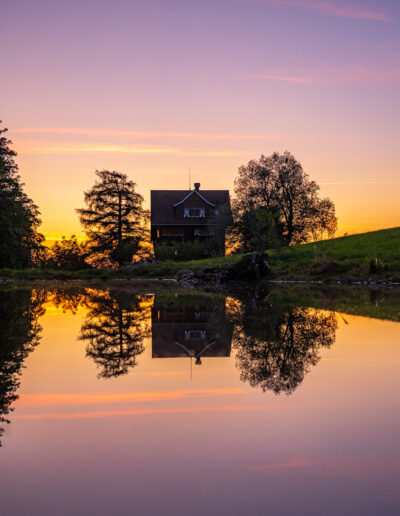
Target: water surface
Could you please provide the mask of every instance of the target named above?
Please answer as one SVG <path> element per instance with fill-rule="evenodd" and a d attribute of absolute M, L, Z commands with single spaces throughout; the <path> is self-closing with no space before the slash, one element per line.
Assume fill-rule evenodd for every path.
<path fill-rule="evenodd" d="M 400 514 L 400 414 L 400 323 L 396 294 L 329 295 L 316 298 L 297 291 L 231 295 L 188 292 L 84 288 L 20 289 L 0 290 L 0 406 L 3 416 L 0 455 L 0 514 L 15 515 L 137 515 L 291 514 L 302 515 Z"/>

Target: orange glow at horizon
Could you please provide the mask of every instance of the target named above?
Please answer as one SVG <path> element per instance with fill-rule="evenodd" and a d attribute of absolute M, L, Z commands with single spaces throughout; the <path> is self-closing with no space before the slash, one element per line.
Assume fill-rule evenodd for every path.
<path fill-rule="evenodd" d="M 154 10 L 141 2 L 125 3 L 119 10 L 110 4 L 96 5 L 95 14 L 90 2 L 77 9 L 74 4 L 35 11 L 31 2 L 23 0 L 25 15 L 10 1 L 5 8 L 4 36 L 10 43 L 7 58 L 8 81 L 3 81 L 3 98 L 8 98 L 2 113 L 3 125 L 8 128 L 26 190 L 41 211 L 43 223 L 40 230 L 50 240 L 74 234 L 83 239 L 84 235 L 75 210 L 83 206 L 83 193 L 93 185 L 95 169 L 119 170 L 135 181 L 148 209 L 151 189 L 187 189 L 189 166 L 193 182 L 198 181 L 204 189 L 230 189 L 232 197 L 238 167 L 263 155 L 289 150 L 321 188 L 321 196 L 333 199 L 338 214 L 338 236 L 400 226 L 398 148 L 400 64 L 399 51 L 399 7 L 393 0 L 383 6 L 376 0 L 371 0 L 367 9 L 342 0 L 329 2 L 292 0 L 239 0 L 188 2 L 184 10 L 172 2 L 158 2 Z M 110 18 L 117 29 L 112 41 L 102 36 L 109 33 Z M 73 45 L 65 33 L 74 29 Z"/>

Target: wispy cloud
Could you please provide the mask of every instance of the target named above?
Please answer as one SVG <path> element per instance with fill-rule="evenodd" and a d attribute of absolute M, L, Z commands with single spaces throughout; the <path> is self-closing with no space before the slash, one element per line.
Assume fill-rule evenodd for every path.
<path fill-rule="evenodd" d="M 241 0 L 247 3 L 266 4 L 272 4 L 286 6 L 290 6 L 311 11 L 318 12 L 325 15 L 343 18 L 379 21 L 389 21 L 390 17 L 385 13 L 380 11 L 368 9 L 357 5 L 351 5 L 347 2 L 340 3 L 336 2 L 320 0 Z"/>
<path fill-rule="evenodd" d="M 277 469 L 296 468 L 306 467 L 312 465 L 312 461 L 301 459 L 294 459 L 288 462 L 275 463 L 253 466 L 248 469 L 257 470 L 273 470 Z"/>
<path fill-rule="evenodd" d="M 400 64 L 394 63 L 390 66 L 373 66 L 356 64 L 340 67 L 329 67 L 318 69 L 310 70 L 304 75 L 298 75 L 294 73 L 274 72 L 266 74 L 261 73 L 257 74 L 251 74 L 244 76 L 249 79 L 257 79 L 267 81 L 287 82 L 299 85 L 346 86 L 367 86 L 371 87 L 396 85 L 400 84 Z"/>
<path fill-rule="evenodd" d="M 263 75 L 250 75 L 246 76 L 247 78 L 254 79 L 261 79 L 271 81 L 275 81 L 290 82 L 298 84 L 304 84 L 310 81 L 309 80 L 309 79 L 305 77 L 292 76 L 286 75 L 280 75 L 267 74 Z"/>
<path fill-rule="evenodd" d="M 188 156 L 211 157 L 229 157 L 241 155 L 241 151 L 223 150 L 212 150 L 178 147 L 154 146 L 143 145 L 121 144 L 89 143 L 67 142 L 37 141 L 31 140 L 15 140 L 15 147 L 18 153 L 23 154 L 60 154 L 83 153 L 111 153 L 126 154 L 149 155 L 155 155 L 159 154 L 164 155 Z"/>
<path fill-rule="evenodd" d="M 174 138 L 189 139 L 231 140 L 271 139 L 284 137 L 288 136 L 284 134 L 268 133 L 206 133 L 176 132 L 138 131 L 111 129 L 79 128 L 53 128 L 15 128 L 9 133 L 22 134 L 41 134 L 64 135 L 95 136 L 125 137 L 129 138 L 146 139 Z"/>

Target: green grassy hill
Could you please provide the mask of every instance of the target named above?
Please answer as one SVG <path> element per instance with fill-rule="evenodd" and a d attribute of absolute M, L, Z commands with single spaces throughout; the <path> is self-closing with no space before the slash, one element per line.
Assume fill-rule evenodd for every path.
<path fill-rule="evenodd" d="M 289 279 L 363 279 L 372 277 L 400 279 L 400 227 L 342 237 L 306 244 L 298 245 L 288 249 L 284 249 L 281 253 L 271 252 L 271 260 L 273 276 Z"/>
<path fill-rule="evenodd" d="M 345 280 L 364 281 L 369 279 L 374 280 L 383 280 L 400 281 L 400 227 L 343 237 L 285 248 L 280 251 L 268 251 L 271 267 L 271 279 L 294 280 Z M 95 269 L 75 272 L 38 269 L 33 269 L 21 271 L 5 270 L 0 270 L 0 277 L 27 279 L 110 279 L 118 277 L 155 278 L 173 278 L 180 269 L 189 269 L 195 272 L 210 266 L 222 265 L 240 260 L 242 256 L 238 254 L 224 257 L 213 258 L 183 262 L 176 262 L 168 261 L 157 264 L 138 264 L 133 271 L 128 274 L 123 274 L 115 270 Z"/>

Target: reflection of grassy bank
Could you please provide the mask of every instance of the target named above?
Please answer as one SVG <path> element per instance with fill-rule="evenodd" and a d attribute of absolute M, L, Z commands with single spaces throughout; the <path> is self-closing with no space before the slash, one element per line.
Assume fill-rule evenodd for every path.
<path fill-rule="evenodd" d="M 270 298 L 271 303 L 276 304 L 288 304 L 292 306 L 310 307 L 320 309 L 324 309 L 366 317 L 383 319 L 395 321 L 400 321 L 400 288 L 375 288 L 317 285 L 312 285 L 280 286 L 272 286 Z"/>

